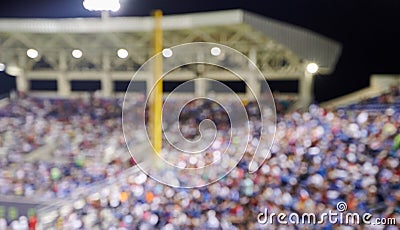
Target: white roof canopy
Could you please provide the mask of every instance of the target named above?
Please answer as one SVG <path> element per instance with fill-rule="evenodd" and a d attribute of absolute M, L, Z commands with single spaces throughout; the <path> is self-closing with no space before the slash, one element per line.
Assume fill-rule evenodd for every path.
<path fill-rule="evenodd" d="M 251 27 L 254 32 L 250 36 L 254 37 L 253 42 L 260 43 L 258 46 L 252 45 L 253 48 L 261 49 L 260 47 L 267 44 L 264 40 L 271 40 L 278 44 L 283 46 L 300 59 L 315 62 L 327 73 L 333 71 L 341 52 L 341 45 L 337 42 L 306 29 L 271 19 L 242 10 L 230 10 L 226 11 L 221 11 L 164 16 L 162 25 L 166 36 L 171 31 L 181 31 L 181 38 L 174 35 L 174 42 L 165 42 L 164 44 L 168 46 L 176 45 L 183 42 L 190 42 L 193 40 L 201 40 L 197 37 L 202 37 L 201 41 L 208 41 L 207 37 L 210 37 L 212 28 L 218 28 L 218 33 L 223 34 L 223 29 L 231 31 L 234 30 L 242 30 L 244 26 Z M 153 21 L 152 17 L 112 17 L 105 20 L 100 18 L 79 18 L 57 19 L 0 19 L 0 33 L 13 34 L 20 36 L 18 40 L 23 40 L 20 34 L 35 34 L 35 36 L 42 34 L 44 39 L 48 39 L 48 35 L 55 34 L 69 35 L 72 39 L 68 40 L 78 40 L 83 41 L 77 37 L 79 36 L 91 34 L 95 35 L 107 33 L 115 37 L 119 34 L 143 34 L 151 32 L 153 28 Z M 203 35 L 195 35 L 196 39 L 184 39 L 189 36 L 187 31 L 193 31 L 197 29 L 202 30 L 195 33 L 203 33 Z M 4 43 L 6 39 L 3 34 L 0 38 L 0 48 L 5 48 Z M 239 48 L 235 47 L 236 42 L 232 42 L 233 46 L 246 54 L 248 47 L 244 48 Z M 222 39 L 217 38 L 212 42 L 218 42 L 225 43 Z M 33 41 L 29 42 L 22 42 L 26 45 L 35 45 Z M 244 38 L 240 37 L 241 40 L 252 40 L 248 36 Z M 141 40 L 142 44 L 146 43 L 149 38 Z M 120 41 L 122 48 L 123 44 L 130 44 L 125 41 Z M 115 42 L 119 43 L 116 38 L 111 38 Z M 61 44 L 53 46 L 59 49 Z M 264 39 L 260 39 L 260 35 L 265 36 Z M 75 44 L 65 44 L 72 47 Z M 168 41 L 168 35 L 164 38 Z M 259 33 L 257 37 L 254 33 Z M 114 44 L 115 47 L 120 44 Z"/>

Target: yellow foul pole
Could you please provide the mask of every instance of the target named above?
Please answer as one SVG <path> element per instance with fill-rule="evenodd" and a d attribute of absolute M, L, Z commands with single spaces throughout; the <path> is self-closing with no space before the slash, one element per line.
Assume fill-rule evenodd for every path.
<path fill-rule="evenodd" d="M 163 64 L 162 55 L 158 55 L 155 57 L 154 76 L 154 82 L 155 82 L 153 91 L 151 95 L 151 105 L 149 117 L 150 119 L 150 123 L 152 143 L 155 150 L 158 155 L 161 151 L 162 147 L 162 121 L 163 85 L 162 74 Z M 153 13 L 155 24 L 154 29 L 154 33 L 153 50 L 154 54 L 159 54 L 162 50 L 163 45 L 162 32 L 162 20 L 163 14 L 161 10 L 155 10 Z"/>

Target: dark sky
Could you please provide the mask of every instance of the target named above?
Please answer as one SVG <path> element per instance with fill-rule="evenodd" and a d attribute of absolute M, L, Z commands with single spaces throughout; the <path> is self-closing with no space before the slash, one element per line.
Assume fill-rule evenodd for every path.
<path fill-rule="evenodd" d="M 345 0 L 272 0 L 247 1 L 207 0 L 121 0 L 121 10 L 112 16 L 131 16 L 148 15 L 151 10 L 158 8 L 163 10 L 165 14 L 185 13 L 239 8 L 251 11 L 272 18 L 304 27 L 339 41 L 343 46 L 343 51 L 335 72 L 328 76 L 317 76 L 315 86 L 316 100 L 323 101 L 365 87 L 369 84 L 369 75 L 379 73 L 400 74 L 400 0 L 365 0 L 361 1 Z M 81 0 L 17 0 L 7 1 L 1 0 L 0 17 L 34 17 L 51 18 L 74 17 L 88 17 L 99 16 L 98 13 L 89 12 L 83 9 Z M 0 75 L 0 94 L 13 86 L 13 80 Z"/>

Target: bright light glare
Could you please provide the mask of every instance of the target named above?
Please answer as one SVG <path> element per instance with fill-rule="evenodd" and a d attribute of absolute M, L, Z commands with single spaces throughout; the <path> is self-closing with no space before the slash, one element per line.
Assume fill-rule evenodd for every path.
<path fill-rule="evenodd" d="M 309 63 L 306 68 L 307 71 L 312 74 L 316 73 L 318 71 L 319 67 L 316 63 Z"/>
<path fill-rule="evenodd" d="M 78 59 L 82 57 L 83 55 L 82 51 L 78 49 L 76 49 L 72 51 L 72 55 L 73 57 Z"/>
<path fill-rule="evenodd" d="M 28 49 L 26 53 L 28 57 L 33 58 L 31 59 L 37 58 L 39 54 L 37 50 L 33 49 Z"/>
<path fill-rule="evenodd" d="M 213 47 L 211 50 L 211 54 L 214 56 L 219 56 L 221 53 L 221 49 L 217 47 Z"/>
<path fill-rule="evenodd" d="M 119 0 L 84 0 L 83 3 L 84 8 L 90 11 L 111 11 L 115 12 L 119 10 L 120 8 L 120 4 Z"/>
<path fill-rule="evenodd" d="M 4 63 L 0 63 L 0 72 L 4 71 L 6 67 L 6 66 Z"/>
<path fill-rule="evenodd" d="M 172 50 L 168 48 L 164 49 L 163 48 L 162 55 L 166 58 L 168 58 L 172 56 L 173 54 Z"/>
<path fill-rule="evenodd" d="M 127 58 L 129 54 L 127 50 L 125 49 L 119 49 L 117 52 L 118 57 L 122 59 L 123 59 Z"/>

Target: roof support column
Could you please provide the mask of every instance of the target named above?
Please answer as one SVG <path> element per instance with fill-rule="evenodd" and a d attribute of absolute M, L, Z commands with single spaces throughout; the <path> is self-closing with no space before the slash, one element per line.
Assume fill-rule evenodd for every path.
<path fill-rule="evenodd" d="M 261 87 L 260 83 L 255 75 L 251 75 L 249 76 L 245 76 L 246 78 L 246 97 L 247 101 L 252 101 L 256 99 L 256 98 L 260 98 L 261 92 Z M 252 71 L 257 71 L 252 64 L 253 62 L 255 66 L 257 63 L 257 51 L 255 48 L 251 48 L 249 52 L 249 58 L 251 62 L 249 62 L 249 66 Z"/>
<path fill-rule="evenodd" d="M 194 82 L 195 92 L 195 97 L 205 97 L 207 96 L 207 92 L 209 88 L 209 84 L 208 79 L 203 77 L 204 76 L 205 68 L 205 64 L 200 63 L 203 62 L 204 62 L 204 55 L 201 53 L 199 53 L 197 58 L 199 62 L 196 67 L 196 79 Z"/>
<path fill-rule="evenodd" d="M 307 109 L 309 105 L 313 102 L 313 97 L 314 81 L 314 77 L 312 73 L 309 73 L 306 69 L 304 72 L 304 75 L 300 78 L 299 85 L 300 105 L 301 108 L 306 109 Z"/>
<path fill-rule="evenodd" d="M 101 78 L 101 83 L 102 95 L 105 97 L 111 97 L 113 90 L 111 75 L 110 68 L 111 70 L 111 63 L 110 56 L 108 53 L 104 53 L 103 58 L 103 72 Z"/>
<path fill-rule="evenodd" d="M 206 97 L 207 95 L 208 87 L 208 83 L 207 79 L 200 76 L 195 80 L 195 96 L 198 97 Z"/>
<path fill-rule="evenodd" d="M 71 84 L 67 76 L 67 59 L 66 55 L 67 55 L 63 50 L 61 53 L 60 51 L 59 62 L 59 72 L 57 78 L 57 82 L 58 94 L 61 96 L 70 96 L 71 92 Z"/>
<path fill-rule="evenodd" d="M 28 78 L 26 75 L 25 67 L 26 65 L 26 56 L 22 54 L 21 53 L 18 57 L 18 61 L 16 66 L 13 66 L 11 73 L 8 74 L 13 75 L 16 77 L 16 83 L 17 91 L 26 93 L 27 92 L 30 90 L 30 83 Z"/>
<path fill-rule="evenodd" d="M 19 73 L 16 77 L 16 83 L 17 91 L 20 92 L 24 92 L 24 93 L 28 92 L 30 88 L 30 84 L 28 78 L 27 78 L 24 70 L 22 69 L 20 69 Z"/>

